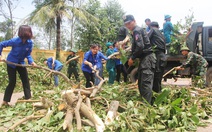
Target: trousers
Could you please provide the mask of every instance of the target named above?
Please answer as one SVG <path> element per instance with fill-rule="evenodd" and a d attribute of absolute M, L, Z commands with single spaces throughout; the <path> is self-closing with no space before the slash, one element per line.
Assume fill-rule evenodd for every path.
<path fill-rule="evenodd" d="M 141 59 L 140 60 L 138 71 L 138 86 L 141 97 L 150 104 L 151 104 L 152 96 L 152 91 L 154 75 L 156 59 L 153 53 L 150 54 L 145 56 Z"/>
<path fill-rule="evenodd" d="M 14 90 L 16 83 L 16 70 L 19 73 L 21 81 L 22 81 L 22 84 L 24 92 L 24 98 L 27 99 L 31 98 L 31 93 L 30 86 L 29 82 L 27 69 L 24 67 L 17 67 L 13 68 L 9 66 L 7 66 L 7 70 L 9 81 L 9 82 L 8 86 L 7 86 L 5 91 L 3 100 L 7 102 L 10 102 L 12 94 Z"/>

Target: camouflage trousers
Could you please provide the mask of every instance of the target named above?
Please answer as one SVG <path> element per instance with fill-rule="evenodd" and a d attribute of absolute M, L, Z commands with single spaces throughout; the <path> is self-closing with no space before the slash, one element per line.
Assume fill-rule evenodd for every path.
<path fill-rule="evenodd" d="M 138 85 L 140 94 L 142 98 L 146 100 L 149 104 L 151 104 L 152 96 L 152 91 L 154 75 L 156 59 L 154 54 L 152 53 L 150 54 L 145 56 L 144 58 L 140 59 L 140 61 L 138 71 Z"/>
<path fill-rule="evenodd" d="M 192 85 L 195 86 L 199 87 L 203 87 L 207 86 L 206 78 L 207 68 L 208 67 L 202 67 L 204 66 L 200 67 L 197 67 L 198 71 L 197 69 L 196 72 L 193 76 L 192 74 Z"/>

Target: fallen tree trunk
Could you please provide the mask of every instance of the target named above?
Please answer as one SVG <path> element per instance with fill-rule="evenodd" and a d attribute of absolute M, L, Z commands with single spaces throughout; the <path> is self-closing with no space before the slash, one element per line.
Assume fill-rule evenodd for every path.
<path fill-rule="evenodd" d="M 117 115 L 117 111 L 119 106 L 119 102 L 117 101 L 112 101 L 110 104 L 109 110 L 106 117 L 105 121 L 105 125 L 108 125 L 112 123 Z"/>
<path fill-rule="evenodd" d="M 66 114 L 63 125 L 63 130 L 64 130 L 68 129 L 69 132 L 73 131 L 73 127 L 72 123 L 73 119 L 73 114 L 74 112 L 72 108 L 69 108 L 66 113 Z"/>
<path fill-rule="evenodd" d="M 86 99 L 86 104 L 90 109 L 91 107 L 91 102 L 89 98 L 87 96 Z"/>
<path fill-rule="evenodd" d="M 86 117 L 95 125 L 96 129 L 97 132 L 103 132 L 105 130 L 105 126 L 103 122 L 99 116 L 97 115 L 96 114 L 94 111 L 85 104 L 83 103 L 81 103 L 80 112 Z"/>
<path fill-rule="evenodd" d="M 74 110 L 75 115 L 77 123 L 77 130 L 80 131 L 81 131 L 82 127 L 82 126 L 81 118 L 79 110 L 81 106 L 82 100 L 82 96 L 81 98 L 80 91 L 78 96 L 79 98 L 77 104 Z"/>

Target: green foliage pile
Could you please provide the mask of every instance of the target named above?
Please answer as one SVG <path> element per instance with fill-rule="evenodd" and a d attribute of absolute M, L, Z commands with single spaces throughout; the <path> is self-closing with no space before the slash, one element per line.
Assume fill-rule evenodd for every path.
<path fill-rule="evenodd" d="M 155 102 L 153 106 L 148 105 L 145 103 L 141 102 L 141 98 L 139 93 L 137 89 L 133 89 L 129 90 L 130 85 L 122 84 L 115 84 L 112 86 L 104 85 L 103 90 L 97 95 L 96 100 L 91 101 L 92 108 L 100 118 L 105 119 L 107 113 L 108 105 L 112 100 L 116 100 L 120 102 L 120 106 L 118 110 L 118 116 L 114 122 L 111 125 L 107 126 L 105 131 L 123 131 L 121 132 L 133 131 L 195 131 L 198 126 L 202 126 L 207 125 L 201 121 L 208 119 L 212 114 L 212 109 L 211 94 L 202 96 L 198 95 L 191 94 L 191 88 L 175 88 L 175 89 L 168 87 L 163 88 L 162 93 L 158 94 L 154 93 Z M 57 108 L 61 101 L 61 90 L 67 89 L 68 85 L 62 82 L 60 88 L 54 88 L 54 93 L 46 93 L 45 91 L 48 86 L 47 86 L 33 82 L 39 81 L 39 77 L 43 77 L 44 76 L 38 73 L 32 82 L 38 86 L 33 86 L 33 99 L 39 99 L 40 97 L 44 97 L 54 102 L 54 106 L 50 109 L 54 111 L 49 115 L 40 119 L 29 121 L 17 127 L 15 130 L 20 131 L 63 131 L 62 128 L 63 120 L 64 122 L 65 111 L 59 111 Z M 36 115 L 43 111 L 41 110 L 33 108 L 31 103 L 19 103 L 12 107 L 1 107 L 0 110 L 1 111 L 0 116 L 1 119 L 0 124 L 0 128 L 7 128 L 19 120 L 34 113 Z M 95 131 L 95 128 L 88 126 L 83 126 L 83 131 Z M 76 132 L 76 123 L 74 119 L 73 126 Z M 208 89 L 204 89 L 207 91 L 211 93 Z"/>

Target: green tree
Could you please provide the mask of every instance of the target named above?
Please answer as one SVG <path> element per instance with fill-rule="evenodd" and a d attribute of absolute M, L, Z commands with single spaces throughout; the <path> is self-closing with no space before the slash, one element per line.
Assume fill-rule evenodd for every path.
<path fill-rule="evenodd" d="M 4 34 L 4 40 L 7 40 L 12 38 L 13 37 L 12 28 L 12 27 L 15 23 L 15 22 L 10 20 L 10 19 L 5 20 L 7 21 L 0 22 L 0 32 Z"/>
<path fill-rule="evenodd" d="M 99 0 L 89 0 L 84 6 L 85 10 L 91 14 L 99 18 L 99 20 L 100 20 L 98 25 L 93 25 L 95 24 L 91 22 L 88 24 L 78 24 L 76 30 L 75 34 L 76 43 L 77 47 L 85 51 L 89 49 L 89 45 L 94 44 L 94 43 L 101 44 L 104 50 L 106 48 L 105 43 L 109 41 L 115 41 L 116 39 L 118 29 L 123 25 L 122 18 L 122 17 L 124 14 L 124 12 L 119 3 L 115 0 L 109 0 L 102 8 Z"/>
<path fill-rule="evenodd" d="M 56 28 L 56 58 L 58 59 L 60 58 L 61 42 L 61 26 L 63 18 L 73 19 L 72 18 L 71 13 L 75 14 L 79 21 L 88 22 L 88 19 L 95 19 L 94 17 L 87 13 L 82 9 L 78 7 L 75 7 L 69 6 L 67 2 L 72 2 L 69 0 L 35 0 L 36 5 L 36 9 L 31 13 L 30 17 L 30 21 L 40 27 L 44 27 L 47 29 Z"/>

